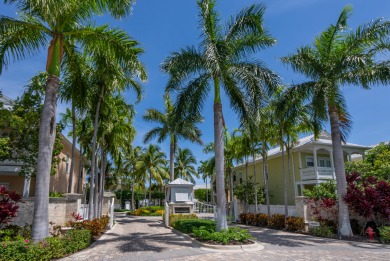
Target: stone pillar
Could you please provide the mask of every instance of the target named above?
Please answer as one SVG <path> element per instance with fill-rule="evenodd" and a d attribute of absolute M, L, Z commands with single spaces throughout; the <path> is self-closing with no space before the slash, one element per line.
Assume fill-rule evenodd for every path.
<path fill-rule="evenodd" d="M 309 219 L 308 210 L 309 212 L 307 203 L 308 197 L 303 196 L 299 196 L 295 198 L 296 212 L 296 216 L 301 217 L 304 219 L 305 227 L 305 231 L 308 231 L 308 223 Z"/>

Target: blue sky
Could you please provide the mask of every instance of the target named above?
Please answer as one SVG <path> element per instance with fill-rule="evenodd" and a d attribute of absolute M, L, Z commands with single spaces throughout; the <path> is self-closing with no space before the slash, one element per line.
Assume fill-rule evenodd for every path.
<path fill-rule="evenodd" d="M 198 45 L 200 32 L 198 26 L 197 8 L 195 0 L 138 0 L 133 9 L 133 14 L 124 19 L 118 21 L 106 16 L 96 17 L 96 23 L 101 24 L 107 23 L 126 30 L 129 35 L 140 42 L 145 51 L 141 58 L 148 71 L 149 79 L 144 85 L 144 98 L 136 107 L 137 114 L 134 124 L 138 134 L 134 142 L 135 145 L 142 145 L 143 135 L 155 125 L 143 121 L 141 116 L 147 108 L 157 108 L 163 110 L 162 96 L 168 77 L 161 72 L 160 65 L 164 58 L 171 52 L 189 45 Z M 273 47 L 257 54 L 256 58 L 260 59 L 273 70 L 280 74 L 286 84 L 303 82 L 304 76 L 293 73 L 291 69 L 281 64 L 279 58 L 293 52 L 298 47 L 311 43 L 315 37 L 331 23 L 335 22 L 341 10 L 346 4 L 350 4 L 354 7 L 350 23 L 351 28 L 379 17 L 389 17 L 390 1 L 386 0 L 355 0 L 351 1 L 333 0 L 268 0 L 262 1 L 267 7 L 265 18 L 265 26 L 277 40 L 277 44 Z M 390 86 L 378 86 L 368 91 L 356 86 L 345 86 L 344 92 L 353 121 L 353 129 L 349 138 L 349 142 L 368 145 L 390 140 L 390 122 L 387 118 L 387 114 L 390 110 Z M 34 74 L 45 69 L 46 50 L 43 50 L 40 54 L 23 61 L 15 61 L 9 68 L 0 75 L 0 90 L 6 95 L 14 99 L 21 94 L 23 87 Z M 216 5 L 222 22 L 238 12 L 242 8 L 261 1 L 247 0 L 219 0 Z M 212 93 L 204 107 L 205 120 L 201 127 L 205 144 L 213 140 Z M 225 119 L 229 130 L 238 127 L 235 114 L 229 108 L 229 103 L 226 98 L 222 100 Z M 183 141 L 178 146 L 191 148 L 198 161 L 212 157 L 201 152 L 203 147 Z M 15 7 L 0 3 L 0 11 L 1 15 L 16 16 Z M 125 94 L 129 103 L 134 103 L 134 94 L 130 92 Z M 170 145 L 166 142 L 160 145 L 163 150 L 168 153 Z M 59 104 L 58 111 L 63 112 L 67 104 Z"/>

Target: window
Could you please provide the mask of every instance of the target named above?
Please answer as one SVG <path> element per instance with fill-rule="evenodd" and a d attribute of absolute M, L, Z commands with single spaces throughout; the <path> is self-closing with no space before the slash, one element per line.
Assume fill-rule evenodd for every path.
<path fill-rule="evenodd" d="M 235 173 L 233 176 L 233 182 L 236 182 L 237 178 Z"/>
<path fill-rule="evenodd" d="M 314 158 L 312 157 L 307 156 L 306 159 L 306 166 L 309 167 L 314 167 Z"/>
<path fill-rule="evenodd" d="M 318 167 L 324 167 L 331 168 L 331 162 L 329 158 L 319 158 L 318 161 Z"/>
<path fill-rule="evenodd" d="M 242 176 L 242 172 L 239 172 L 239 183 L 242 184 L 243 180 Z"/>

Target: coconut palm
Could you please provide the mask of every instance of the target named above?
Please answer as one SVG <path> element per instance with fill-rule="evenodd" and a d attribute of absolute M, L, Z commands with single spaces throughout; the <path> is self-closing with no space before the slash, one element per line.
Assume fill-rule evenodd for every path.
<path fill-rule="evenodd" d="M 317 117 L 322 121 L 330 120 L 334 162 L 337 184 L 337 191 L 340 199 L 338 203 L 339 209 L 339 234 L 343 236 L 351 236 L 352 232 L 350 224 L 348 207 L 343 200 L 346 193 L 346 182 L 342 144 L 349 130 L 350 119 L 345 99 L 341 87 L 348 85 L 359 85 L 368 90 L 373 84 L 384 83 L 389 83 L 389 61 L 381 62 L 377 61 L 377 53 L 384 49 L 388 49 L 387 45 L 390 26 L 390 22 L 380 19 L 376 19 L 360 26 L 354 31 L 348 29 L 348 21 L 352 10 L 352 6 L 346 6 L 342 11 L 336 23 L 331 25 L 316 38 L 313 44 L 300 48 L 293 54 L 283 58 L 283 62 L 290 65 L 294 71 L 302 73 L 311 80 L 310 81 L 295 87 L 296 91 L 311 99 Z"/>
<path fill-rule="evenodd" d="M 38 52 L 44 47 L 49 46 L 48 51 L 46 67 L 48 75 L 44 106 L 41 119 L 37 178 L 37 186 L 35 197 L 32 237 L 36 240 L 41 240 L 49 235 L 48 226 L 48 199 L 51 158 L 55 134 L 56 116 L 56 105 L 62 61 L 71 60 L 73 56 L 80 48 L 89 53 L 101 53 L 110 57 L 116 61 L 131 68 L 133 72 L 137 72 L 139 65 L 137 58 L 139 49 L 133 48 L 138 44 L 118 29 L 111 29 L 107 26 L 92 26 L 92 15 L 101 14 L 108 11 L 115 17 L 122 17 L 131 11 L 133 1 L 125 0 L 93 0 L 89 1 L 63 0 L 19 0 L 6 1 L 6 3 L 16 4 L 20 15 L 17 19 L 0 15 L 0 72 L 9 65 L 10 61 L 22 59 Z"/>
<path fill-rule="evenodd" d="M 212 88 L 214 92 L 214 136 L 217 194 L 217 231 L 227 228 L 225 200 L 224 157 L 223 120 L 221 98 L 221 87 L 224 90 L 230 101 L 232 109 L 242 117 L 248 117 L 248 109 L 247 99 L 260 99 L 265 90 L 271 90 L 279 80 L 277 75 L 250 56 L 257 51 L 273 45 L 275 41 L 263 27 L 263 15 L 266 8 L 262 5 L 253 5 L 242 10 L 236 17 L 232 17 L 225 26 L 219 25 L 219 18 L 215 8 L 216 0 L 198 0 L 199 12 L 199 26 L 202 30 L 200 47 L 188 47 L 171 54 L 163 63 L 163 70 L 170 74 L 170 79 L 166 87 L 166 91 L 179 90 L 176 104 L 178 114 L 199 112 Z"/>
<path fill-rule="evenodd" d="M 176 175 L 175 178 L 179 177 L 195 184 L 196 182 L 194 177 L 199 178 L 199 174 L 196 170 L 194 165 L 198 164 L 194 156 L 191 151 L 187 148 L 184 149 L 178 148 L 177 153 L 176 151 L 175 170 Z"/>
<path fill-rule="evenodd" d="M 159 147 L 154 145 L 150 144 L 146 149 L 143 154 L 140 161 L 137 162 L 136 167 L 143 173 L 147 174 L 149 179 L 149 206 L 151 202 L 151 196 L 152 180 L 154 180 L 161 185 L 163 182 L 163 178 L 169 178 L 169 175 L 165 168 L 166 164 L 166 155 L 162 152 L 161 152 Z"/>
<path fill-rule="evenodd" d="M 143 117 L 145 121 L 159 123 L 159 127 L 154 128 L 145 134 L 144 143 L 148 142 L 157 136 L 159 144 L 169 137 L 170 143 L 170 165 L 169 169 L 170 173 L 170 181 L 173 181 L 175 176 L 174 171 L 174 155 L 176 151 L 177 143 L 179 139 L 185 139 L 202 145 L 202 140 L 200 139 L 201 131 L 196 125 L 203 121 L 202 117 L 195 113 L 193 114 L 176 114 L 172 103 L 170 97 L 169 93 L 165 93 L 164 98 L 165 113 L 159 111 L 155 109 L 147 109 Z"/>

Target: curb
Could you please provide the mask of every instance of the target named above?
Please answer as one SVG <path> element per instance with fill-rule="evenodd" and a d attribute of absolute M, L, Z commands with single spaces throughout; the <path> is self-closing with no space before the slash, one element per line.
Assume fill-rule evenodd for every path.
<path fill-rule="evenodd" d="M 177 230 L 172 227 L 168 226 L 167 228 L 171 229 L 174 234 L 184 237 L 187 240 L 191 241 L 193 245 L 202 249 L 210 251 L 216 251 L 237 252 L 253 252 L 260 251 L 264 249 L 264 246 L 259 244 L 258 242 L 254 240 L 249 240 L 255 243 L 254 244 L 248 245 L 213 245 L 204 243 L 197 240 L 188 235 L 181 232 Z"/>

